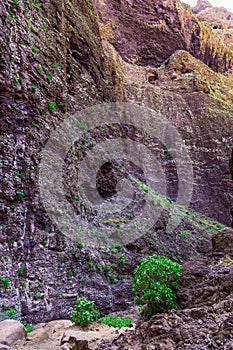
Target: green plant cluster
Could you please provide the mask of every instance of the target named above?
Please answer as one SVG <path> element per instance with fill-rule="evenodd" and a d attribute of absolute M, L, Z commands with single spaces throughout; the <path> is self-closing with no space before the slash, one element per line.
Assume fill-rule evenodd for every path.
<path fill-rule="evenodd" d="M 16 308 L 14 307 L 10 307 L 8 308 L 4 311 L 4 315 L 5 315 L 10 318 L 10 319 L 15 320 L 15 318 L 18 312 Z"/>
<path fill-rule="evenodd" d="M 110 327 L 120 328 L 125 327 L 129 327 L 131 325 L 132 321 L 129 319 L 125 317 L 120 317 L 116 315 L 107 315 L 101 318 L 100 317 L 100 321 L 106 325 L 108 325 Z"/>
<path fill-rule="evenodd" d="M 1 287 L 6 289 L 9 285 L 10 281 L 9 279 L 3 276 L 0 276 L 0 279 Z"/>
<path fill-rule="evenodd" d="M 136 304 L 142 305 L 146 302 L 146 313 L 148 317 L 162 310 L 166 310 L 176 308 L 176 294 L 180 277 L 181 265 L 163 256 L 153 255 L 142 259 L 140 265 L 134 270 L 133 285 L 133 291 L 136 296 L 135 300 Z"/>
<path fill-rule="evenodd" d="M 4 309 L 3 313 L 0 313 L 0 315 L 4 315 L 8 317 L 12 320 L 17 320 L 18 318 L 16 317 L 18 313 L 18 310 L 13 306 L 8 307 L 6 304 L 2 304 L 2 306 Z M 24 320 L 20 322 L 23 324 L 23 325 L 27 333 L 31 332 L 33 329 L 33 324 L 25 322 Z"/>
<path fill-rule="evenodd" d="M 87 325 L 90 322 L 97 321 L 100 315 L 98 310 L 95 307 L 95 306 L 94 302 L 89 300 L 85 298 L 78 298 L 75 303 L 75 307 L 71 312 L 70 317 L 71 315 L 71 320 L 78 325 L 83 326 Z"/>
<path fill-rule="evenodd" d="M 135 300 L 136 304 L 141 305 L 146 304 L 145 312 L 148 318 L 161 311 L 166 311 L 173 308 L 176 308 L 176 292 L 179 286 L 181 265 L 171 260 L 164 256 L 152 255 L 141 260 L 141 262 L 134 271 L 134 275 L 132 280 L 133 284 L 133 291 L 136 296 Z M 75 304 L 75 308 L 70 312 L 71 320 L 78 325 L 83 326 L 87 325 L 90 322 L 99 320 L 100 314 L 99 312 L 95 307 L 94 302 L 84 298 L 78 298 Z M 120 317 L 116 315 L 106 315 L 100 319 L 101 322 L 109 326 L 118 328 L 129 327 L 132 321 L 125 317 Z"/>
<path fill-rule="evenodd" d="M 33 324 L 29 323 L 25 322 L 27 321 L 23 321 L 21 322 L 25 328 L 27 333 L 30 333 L 33 329 Z"/>

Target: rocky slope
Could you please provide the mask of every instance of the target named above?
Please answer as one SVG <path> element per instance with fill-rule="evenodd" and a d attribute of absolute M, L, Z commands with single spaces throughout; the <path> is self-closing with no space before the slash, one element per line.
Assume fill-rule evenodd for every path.
<path fill-rule="evenodd" d="M 128 2 L 112 1 L 96 1 L 95 6 L 89 1 L 67 1 L 63 3 L 54 0 L 43 3 L 15 2 L 0 3 L 1 43 L 0 85 L 1 117 L 1 155 L 0 252 L 1 256 L 0 275 L 9 280 L 9 285 L 0 289 L 0 295 L 3 315 L 12 307 L 17 308 L 17 315 L 35 323 L 60 318 L 68 317 L 76 297 L 82 295 L 94 300 L 103 313 L 127 308 L 133 304 L 130 281 L 132 273 L 140 258 L 146 254 L 161 253 L 180 261 L 206 252 L 209 248 L 209 237 L 224 225 L 231 226 L 231 213 L 233 184 L 229 164 L 233 142 L 233 121 L 232 116 L 233 88 L 231 70 L 232 54 L 220 38 L 215 39 L 213 31 L 200 23 L 189 8 L 185 8 L 177 1 L 146 1 Z M 65 236 L 51 221 L 42 204 L 38 183 L 41 152 L 53 129 L 76 112 L 99 103 L 116 101 L 136 103 L 163 113 L 177 129 L 184 139 L 193 161 L 194 175 L 194 191 L 190 206 L 185 212 L 183 222 L 170 236 L 166 232 L 168 217 L 167 202 L 162 203 L 166 210 L 150 232 L 131 244 L 123 247 L 119 245 L 91 250 Z M 159 151 L 159 162 L 165 170 L 167 182 L 167 193 L 174 201 L 177 197 L 178 185 L 176 169 L 170 155 L 154 141 L 146 139 L 145 144 Z M 78 191 L 72 170 L 79 162 L 81 147 L 77 143 L 67 156 L 64 182 L 67 186 L 67 197 L 75 209 L 80 213 L 80 206 L 74 198 Z M 104 136 L 116 132 L 122 137 L 129 136 L 125 130 L 121 131 L 107 128 L 95 136 L 98 143 Z M 116 219 L 115 225 L 120 225 L 120 218 Z"/>
<path fill-rule="evenodd" d="M 232 316 L 233 306 L 233 229 L 225 229 L 212 236 L 212 246 L 208 253 L 199 258 L 191 260 L 183 264 L 178 299 L 178 310 L 172 310 L 167 313 L 161 313 L 154 316 L 148 321 L 143 320 L 142 315 L 137 321 L 136 328 L 123 328 L 119 330 L 105 326 L 99 322 L 91 324 L 84 328 L 77 327 L 67 320 L 59 320 L 36 325 L 31 333 L 26 338 L 21 323 L 14 321 L 5 321 L 0 323 L 0 342 L 12 347 L 6 349 L 0 344 L 4 350 L 26 350 L 38 348 L 64 350 L 79 349 L 92 350 L 133 349 L 137 350 L 144 349 L 223 349 L 232 349 L 233 341 Z M 127 316 L 133 318 L 137 317 L 134 310 Z"/>
<path fill-rule="evenodd" d="M 178 294 L 178 303 L 181 309 L 179 310 L 173 310 L 168 313 L 155 315 L 148 322 L 143 322 L 139 319 L 137 327 L 134 331 L 129 330 L 114 340 L 105 341 L 98 348 L 99 350 L 132 349 L 138 350 L 141 349 L 206 349 L 232 349 L 233 343 L 233 320 L 232 316 L 233 306 L 233 241 L 233 229 L 226 229 L 212 238 L 213 245 L 213 250 L 203 257 L 198 259 L 192 260 L 184 264 L 182 270 L 181 288 Z"/>

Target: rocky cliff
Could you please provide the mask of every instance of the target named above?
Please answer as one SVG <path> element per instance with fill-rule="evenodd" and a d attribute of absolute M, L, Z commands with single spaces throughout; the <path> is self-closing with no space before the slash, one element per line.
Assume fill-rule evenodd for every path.
<path fill-rule="evenodd" d="M 124 59 L 129 62 L 144 66 L 147 65 L 157 67 L 173 53 L 177 50 L 185 50 L 191 53 L 195 57 L 201 60 L 216 71 L 223 72 L 232 68 L 232 54 L 218 36 L 214 35 L 213 31 L 204 26 L 194 17 L 190 8 L 185 6 L 181 6 L 180 1 L 169 0 L 158 3 L 149 0 L 146 7 L 144 1 L 137 0 L 133 5 L 130 1 L 125 3 L 117 0 L 115 1 L 110 0 L 108 1 L 96 1 L 96 4 L 100 18 L 105 30 L 108 30 L 111 42 Z"/>
<path fill-rule="evenodd" d="M 77 296 L 83 295 L 95 301 L 103 313 L 129 307 L 133 302 L 130 282 L 132 271 L 141 257 L 154 252 L 164 254 L 181 262 L 209 250 L 209 237 L 224 225 L 230 226 L 232 221 L 231 213 L 233 184 L 229 164 L 233 142 L 233 114 L 232 53 L 228 46 L 208 28 L 197 19 L 191 10 L 177 1 L 145 1 L 127 2 L 119 1 L 63 1 L 29 2 L 19 1 L 0 2 L 1 56 L 0 70 L 1 132 L 1 197 L 0 218 L 1 222 L 0 251 L 1 256 L 0 275 L 9 280 L 9 285 L 0 289 L 3 313 L 11 307 L 16 307 L 19 316 L 35 323 L 68 316 Z M 169 214 L 166 210 L 151 231 L 136 241 L 126 246 L 119 245 L 92 250 L 85 248 L 80 240 L 74 241 L 66 236 L 54 225 L 42 204 L 38 183 L 41 152 L 52 131 L 75 112 L 99 103 L 116 101 L 142 105 L 164 114 L 182 136 L 192 159 L 194 172 L 194 191 L 190 205 L 180 226 L 169 236 L 166 232 L 166 225 Z M 67 198 L 76 210 L 80 211 L 72 169 L 78 164 L 83 147 L 76 144 L 67 156 L 64 180 L 68 188 Z M 164 148 L 160 147 L 159 160 L 165 170 L 167 182 L 167 195 L 176 200 L 178 187 L 177 173 L 173 161 Z M 95 141 L 100 141 L 117 132 L 130 137 L 124 129 L 120 131 L 106 128 L 98 131 Z M 158 150 L 158 145 L 152 140 L 145 140 L 150 147 Z M 115 226 L 120 225 L 120 219 L 116 217 Z M 165 200 L 164 206 L 170 206 Z"/>
<path fill-rule="evenodd" d="M 32 332 L 25 337 L 22 325 L 16 321 L 5 321 L 0 324 L 0 341 L 12 346 L 12 349 L 29 350 L 41 347 L 45 350 L 53 349 L 62 350 L 81 349 L 90 350 L 135 349 L 133 350 L 150 349 L 213 349 L 230 350 L 232 346 L 233 335 L 232 330 L 233 290 L 232 278 L 233 268 L 233 229 L 225 229 L 212 236 L 212 246 L 209 252 L 203 256 L 189 261 L 183 264 L 181 280 L 181 287 L 178 294 L 178 309 L 165 313 L 160 313 L 145 321 L 141 315 L 137 321 L 136 327 L 116 329 L 106 326 L 100 322 L 91 324 L 87 327 L 83 328 L 76 326 L 69 320 L 59 320 L 37 325 Z M 128 310 L 127 317 L 137 319 L 137 310 Z"/>
<path fill-rule="evenodd" d="M 211 5 L 208 1 L 199 0 L 194 8 L 192 9 L 195 14 L 197 14 L 198 18 L 202 21 L 210 25 L 215 29 L 219 28 L 224 29 L 229 29 L 233 28 L 233 14 L 223 7 L 215 7 Z"/>
<path fill-rule="evenodd" d="M 198 19 L 203 23 L 209 26 L 214 30 L 215 36 L 220 36 L 226 45 L 232 50 L 233 46 L 233 35 L 232 31 L 233 27 L 233 14 L 225 9 L 224 7 L 214 7 L 207 1 L 199 0 L 196 6 L 192 9 L 195 14 L 197 14 Z"/>

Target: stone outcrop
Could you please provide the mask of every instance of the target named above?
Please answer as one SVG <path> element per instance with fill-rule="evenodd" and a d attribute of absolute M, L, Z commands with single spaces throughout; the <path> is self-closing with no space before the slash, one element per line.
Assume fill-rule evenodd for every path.
<path fill-rule="evenodd" d="M 233 50 L 233 35 L 232 31 L 233 25 L 233 14 L 223 7 L 215 7 L 209 4 L 208 1 L 204 1 L 200 0 L 194 8 L 192 9 L 194 13 L 196 13 L 198 18 L 202 23 L 212 27 L 214 36 L 220 36 L 225 44 L 229 49 L 227 50 Z"/>
<path fill-rule="evenodd" d="M 220 231 L 212 236 L 212 240 L 213 250 L 216 252 L 223 252 L 226 254 L 230 253 L 231 254 L 232 254 L 233 244 L 233 230 L 227 228 Z"/>
<path fill-rule="evenodd" d="M 195 7 L 192 8 L 193 12 L 197 14 L 204 10 L 208 9 L 209 8 L 213 8 L 213 7 L 209 1 L 205 0 L 198 0 L 195 6 Z"/>
<path fill-rule="evenodd" d="M 0 350 L 12 350 L 12 348 L 6 345 L 2 344 L 0 344 Z"/>

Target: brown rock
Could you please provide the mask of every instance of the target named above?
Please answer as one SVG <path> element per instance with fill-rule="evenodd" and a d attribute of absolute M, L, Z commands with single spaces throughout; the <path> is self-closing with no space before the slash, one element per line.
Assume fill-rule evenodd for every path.
<path fill-rule="evenodd" d="M 97 324 L 93 327 L 91 324 L 86 330 L 75 330 L 77 329 L 68 330 L 65 332 L 61 340 L 61 346 L 69 346 L 73 349 L 74 348 L 85 350 L 92 350 L 96 349 L 101 342 L 105 339 L 112 339 L 124 331 L 125 329 L 118 330 L 115 328 L 109 327 L 103 324 Z"/>
<path fill-rule="evenodd" d="M 11 320 L 6 320 L 1 322 L 0 323 L 0 343 L 5 344 L 10 346 L 17 342 L 26 338 L 26 332 L 24 327 L 19 321 Z"/>
<path fill-rule="evenodd" d="M 73 323 L 69 320 L 56 320 L 50 322 L 39 325 L 33 329 L 33 331 L 27 335 L 27 339 L 30 341 L 34 342 L 43 343 L 47 341 L 49 339 L 51 339 L 51 334 L 58 335 L 62 335 L 65 330 L 71 327 L 72 327 Z"/>
<path fill-rule="evenodd" d="M 232 147 L 231 154 L 229 162 L 229 167 L 232 179 L 233 179 L 233 149 Z"/>
<path fill-rule="evenodd" d="M 213 250 L 217 252 L 219 251 L 228 253 L 233 251 L 233 229 L 229 228 L 226 228 L 218 232 L 212 236 L 212 240 Z"/>

